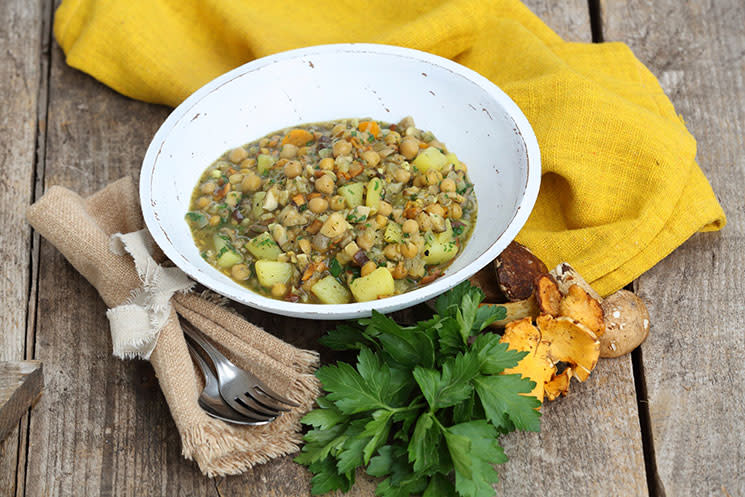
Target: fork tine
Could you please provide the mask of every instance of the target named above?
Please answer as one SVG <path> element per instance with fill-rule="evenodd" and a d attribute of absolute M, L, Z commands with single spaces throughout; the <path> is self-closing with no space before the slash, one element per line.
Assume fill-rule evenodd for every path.
<path fill-rule="evenodd" d="M 282 404 L 267 396 L 262 394 L 260 390 L 254 389 L 254 391 L 248 391 L 245 395 L 251 398 L 260 404 L 260 405 L 269 409 L 285 412 L 291 409 Z"/>
<path fill-rule="evenodd" d="M 236 398 L 235 400 L 239 403 L 247 408 L 255 411 L 258 413 L 269 416 L 278 416 L 280 412 L 270 409 L 262 405 L 249 396 L 244 395 Z"/>
<path fill-rule="evenodd" d="M 274 420 L 279 413 L 272 413 L 268 412 L 264 413 L 250 407 L 246 405 L 237 398 L 235 402 L 230 403 L 230 407 L 241 415 L 255 419 L 262 420 Z"/>
<path fill-rule="evenodd" d="M 268 397 L 276 401 L 292 407 L 300 407 L 300 404 L 285 398 L 277 394 L 267 387 L 261 384 L 253 388 Z"/>

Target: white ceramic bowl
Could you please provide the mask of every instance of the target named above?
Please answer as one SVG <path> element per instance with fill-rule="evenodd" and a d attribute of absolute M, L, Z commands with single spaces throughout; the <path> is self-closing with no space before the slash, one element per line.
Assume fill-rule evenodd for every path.
<path fill-rule="evenodd" d="M 247 63 L 209 82 L 176 108 L 156 134 L 144 158 L 140 181 L 141 204 L 148 230 L 167 256 L 192 278 L 224 296 L 256 308 L 283 315 L 315 319 L 345 319 L 369 315 L 373 309 L 386 313 L 428 300 L 458 284 L 492 261 L 515 237 L 533 208 L 540 184 L 540 153 L 534 133 L 522 112 L 504 92 L 479 74 L 447 59 L 414 50 L 390 46 L 366 44 L 340 44 L 304 48 L 273 55 Z M 465 162 L 478 199 L 478 219 L 470 241 L 440 279 L 414 291 L 376 301 L 338 305 L 326 305 L 291 303 L 264 297 L 233 282 L 201 258 L 184 218 L 192 191 L 204 169 L 228 149 L 257 139 L 270 132 L 296 124 L 364 116 L 393 123 L 408 115 L 412 115 L 418 128 L 431 131 Z"/>

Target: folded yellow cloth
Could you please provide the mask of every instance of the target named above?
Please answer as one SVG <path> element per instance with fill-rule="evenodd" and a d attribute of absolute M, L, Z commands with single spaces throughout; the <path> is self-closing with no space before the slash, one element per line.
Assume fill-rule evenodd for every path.
<path fill-rule="evenodd" d="M 405 46 L 445 56 L 477 71 L 501 87 L 521 107 L 535 130 L 542 153 L 543 181 L 535 209 L 518 238 L 550 266 L 568 260 L 602 294 L 612 293 L 646 271 L 696 232 L 723 228 L 726 219 L 708 182 L 695 161 L 696 144 L 654 77 L 621 43 L 589 44 L 565 42 L 517 0 L 419 0 L 354 2 L 350 1 L 304 2 L 213 0 L 63 0 L 55 15 L 54 34 L 67 56 L 68 64 L 86 72 L 120 92 L 137 99 L 174 106 L 211 79 L 254 58 L 301 46 L 341 42 L 372 42 Z"/>

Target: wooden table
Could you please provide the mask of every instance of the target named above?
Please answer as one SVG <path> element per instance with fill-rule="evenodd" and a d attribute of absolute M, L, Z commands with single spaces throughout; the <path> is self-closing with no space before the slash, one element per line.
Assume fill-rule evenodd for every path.
<path fill-rule="evenodd" d="M 699 160 L 728 214 L 729 224 L 722 233 L 698 234 L 635 283 L 635 289 L 649 304 L 654 326 L 649 340 L 633 355 L 601 362 L 589 381 L 573 389 L 570 396 L 545 406 L 541 434 L 517 434 L 503 440 L 511 460 L 501 468 L 500 495 L 549 496 L 745 496 L 745 405 L 741 383 L 745 377 L 745 287 L 743 278 L 745 245 L 745 155 L 741 144 L 745 133 L 745 4 L 740 0 L 697 1 L 663 0 L 532 0 L 525 2 L 565 39 L 577 41 L 625 41 L 656 75 L 699 142 Z M 42 398 L 0 447 L 0 496 L 114 495 L 215 496 L 308 496 L 308 474 L 287 457 L 259 467 L 239 477 L 208 479 L 181 457 L 179 438 L 149 363 L 113 359 L 104 305 L 92 287 L 80 277 L 54 248 L 34 234 L 24 221 L 24 208 L 55 183 L 88 194 L 123 175 L 137 177 L 146 146 L 170 109 L 129 100 L 65 64 L 63 54 L 51 37 L 52 0 L 3 0 L 0 4 L 0 193 L 0 293 L 1 309 L 0 360 L 38 359 L 44 362 L 46 388 Z M 311 329 L 306 347 L 321 333 L 316 325 L 246 310 L 249 317 L 278 333 L 296 326 Z M 371 483 L 364 480 L 353 494 L 372 496 Z"/>

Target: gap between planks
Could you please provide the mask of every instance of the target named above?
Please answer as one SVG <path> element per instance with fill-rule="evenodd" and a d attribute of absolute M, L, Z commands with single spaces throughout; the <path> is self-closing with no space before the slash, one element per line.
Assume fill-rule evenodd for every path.
<path fill-rule="evenodd" d="M 49 85 L 51 70 L 52 25 L 54 12 L 53 4 L 55 0 L 42 0 L 40 31 L 40 45 L 39 76 L 36 117 L 37 121 L 35 141 L 35 151 L 31 184 L 29 205 L 33 203 L 43 195 L 46 155 L 46 145 L 49 102 Z M 40 260 L 40 236 L 28 225 L 26 229 L 32 230 L 29 249 L 29 286 L 27 299 L 26 328 L 26 335 L 24 347 L 24 359 L 29 360 L 35 359 L 37 315 L 38 311 L 38 287 Z M 19 422 L 18 434 L 17 458 L 15 480 L 16 497 L 25 497 L 27 467 L 29 459 L 31 407 Z"/>

